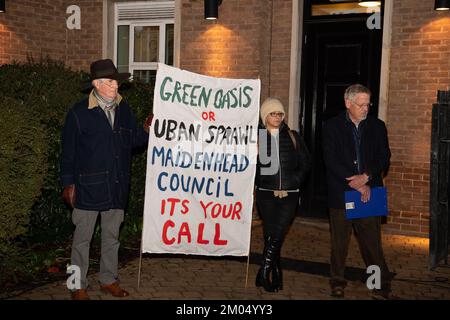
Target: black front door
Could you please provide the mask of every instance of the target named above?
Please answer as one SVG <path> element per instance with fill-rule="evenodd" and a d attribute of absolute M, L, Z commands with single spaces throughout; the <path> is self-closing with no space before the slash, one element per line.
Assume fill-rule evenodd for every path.
<path fill-rule="evenodd" d="M 371 89 L 373 106 L 369 114 L 378 115 L 378 103 L 382 41 L 382 31 L 378 29 L 370 30 L 366 24 L 368 15 L 351 19 L 344 19 L 340 17 L 323 21 L 305 21 L 304 26 L 305 33 L 302 60 L 302 83 L 301 88 L 302 113 L 301 124 L 306 142 L 313 156 L 313 165 L 311 173 L 302 195 L 302 206 L 300 212 L 301 216 L 320 218 L 327 218 L 328 213 L 327 202 L 327 188 L 324 163 L 322 152 L 322 134 L 321 129 L 324 121 L 336 115 L 345 109 L 344 99 L 343 97 L 345 89 L 351 84 L 358 83 L 365 85 Z"/>

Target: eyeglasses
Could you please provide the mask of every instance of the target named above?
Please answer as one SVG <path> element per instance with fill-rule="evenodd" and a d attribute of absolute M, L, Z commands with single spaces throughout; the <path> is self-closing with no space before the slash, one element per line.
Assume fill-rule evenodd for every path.
<path fill-rule="evenodd" d="M 283 117 L 284 115 L 284 113 L 280 112 L 272 112 L 268 114 L 272 117 Z"/>
<path fill-rule="evenodd" d="M 373 103 L 363 104 L 356 104 L 356 103 L 352 101 L 352 104 L 356 106 L 360 109 L 363 109 L 361 108 L 365 107 L 369 108 L 373 106 Z"/>
<path fill-rule="evenodd" d="M 118 83 L 117 80 L 107 79 L 99 79 L 99 82 L 102 83 L 111 88 L 116 88 L 118 87 Z"/>

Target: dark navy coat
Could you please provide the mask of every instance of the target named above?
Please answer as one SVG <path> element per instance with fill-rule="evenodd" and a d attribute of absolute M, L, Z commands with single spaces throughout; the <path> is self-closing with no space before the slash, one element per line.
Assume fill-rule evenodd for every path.
<path fill-rule="evenodd" d="M 114 130 L 110 125 L 104 111 L 98 106 L 92 106 L 92 97 L 83 100 L 74 105 L 68 112 L 62 134 L 61 181 L 63 187 L 74 184 L 76 197 L 75 207 L 81 209 L 102 211 L 112 209 L 124 209 L 127 203 L 130 183 L 131 157 L 133 148 L 146 145 L 148 141 L 148 134 L 144 131 L 142 126 L 137 126 L 135 116 L 127 103 L 120 98 L 120 102 L 115 111 Z"/>
<path fill-rule="evenodd" d="M 328 203 L 330 208 L 334 208 L 341 209 L 345 208 L 345 191 L 353 190 L 348 184 L 347 178 L 359 174 L 354 136 L 352 130 L 355 125 L 347 118 L 347 112 L 345 111 L 339 115 L 326 121 L 323 128 L 323 145 L 324 159 L 327 170 Z M 383 186 L 383 175 L 387 172 L 391 154 L 389 146 L 386 127 L 383 121 L 371 116 L 369 116 L 359 124 L 361 157 L 360 162 L 361 173 L 365 173 L 371 177 L 371 181 L 367 184 L 371 187 Z"/>

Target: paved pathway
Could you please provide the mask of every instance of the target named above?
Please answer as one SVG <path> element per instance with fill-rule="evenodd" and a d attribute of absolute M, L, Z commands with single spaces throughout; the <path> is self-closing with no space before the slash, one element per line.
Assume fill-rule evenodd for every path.
<path fill-rule="evenodd" d="M 328 224 L 310 221 L 296 218 L 286 239 L 282 253 L 285 279 L 284 290 L 277 293 L 266 293 L 263 289 L 254 287 L 254 281 L 262 251 L 262 228 L 260 224 L 253 225 L 248 285 L 245 289 L 247 258 L 225 257 L 204 257 L 180 255 L 144 255 L 142 264 L 141 285 L 137 287 L 139 259 L 134 259 L 120 269 L 121 284 L 132 294 L 126 299 L 212 299 L 225 300 L 232 299 L 245 300 L 249 299 L 264 300 L 287 299 L 324 300 L 335 299 L 329 296 L 328 276 L 329 272 L 329 239 Z M 385 255 L 390 269 L 397 274 L 392 284 L 395 295 L 404 299 L 450 299 L 450 268 L 444 265 L 431 272 L 427 267 L 429 239 L 384 234 L 383 240 Z M 370 293 L 361 279 L 365 272 L 356 241 L 352 236 L 350 252 L 347 260 L 349 284 L 345 293 L 345 299 L 371 299 Z M 65 281 L 58 281 L 32 290 L 15 297 L 14 299 L 69 299 Z M 89 292 L 91 299 L 105 300 L 114 298 L 99 291 L 97 283 L 97 274 L 89 275 L 89 280 L 92 287 Z"/>

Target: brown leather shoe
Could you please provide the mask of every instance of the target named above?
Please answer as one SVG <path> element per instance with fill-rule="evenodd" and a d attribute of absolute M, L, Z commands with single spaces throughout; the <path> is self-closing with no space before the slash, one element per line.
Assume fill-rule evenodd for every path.
<path fill-rule="evenodd" d="M 112 294 L 115 297 L 125 297 L 129 296 L 129 292 L 121 288 L 120 287 L 117 281 L 113 283 L 108 285 L 101 285 L 100 288 L 103 292 Z"/>
<path fill-rule="evenodd" d="M 88 295 L 86 290 L 84 289 L 77 289 L 79 290 L 72 291 L 71 294 L 71 299 L 74 300 L 90 300 L 89 296 Z"/>
<path fill-rule="evenodd" d="M 340 286 L 336 286 L 331 289 L 331 294 L 329 294 L 333 297 L 339 298 L 343 298 L 344 296 L 344 288 Z"/>
<path fill-rule="evenodd" d="M 390 291 L 385 291 L 374 289 L 376 290 L 372 290 L 372 299 L 377 300 L 401 300 L 401 298 L 395 295 Z"/>

